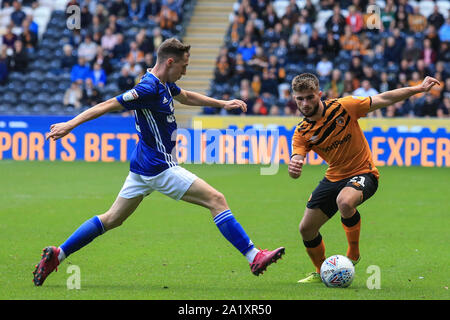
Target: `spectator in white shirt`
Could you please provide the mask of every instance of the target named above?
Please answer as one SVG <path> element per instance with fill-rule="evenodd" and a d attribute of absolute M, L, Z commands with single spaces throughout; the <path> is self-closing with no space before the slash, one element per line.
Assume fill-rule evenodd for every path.
<path fill-rule="evenodd" d="M 101 47 L 107 51 L 110 52 L 112 51 L 117 43 L 117 38 L 115 34 L 113 34 L 113 32 L 111 28 L 106 28 L 105 33 L 102 37 L 101 40 Z"/>
<path fill-rule="evenodd" d="M 357 88 L 353 93 L 353 95 L 363 97 L 367 97 L 377 95 L 379 92 L 371 86 L 370 82 L 367 80 L 363 80 L 361 84 L 361 87 Z"/>
<path fill-rule="evenodd" d="M 362 87 L 357 88 L 353 93 L 354 96 L 365 97 L 373 96 L 378 94 L 379 93 L 376 89 L 372 88 L 371 84 L 369 80 L 366 79 L 362 81 L 361 86 Z M 382 117 L 382 114 L 381 109 L 378 109 L 368 114 L 369 117 Z"/>
<path fill-rule="evenodd" d="M 316 69 L 319 76 L 324 77 L 330 76 L 331 73 L 333 69 L 333 65 L 331 61 L 330 62 L 326 56 L 323 56 L 321 60 L 317 65 Z"/>
<path fill-rule="evenodd" d="M 82 57 L 86 59 L 89 63 L 90 62 L 95 58 L 97 52 L 97 48 L 98 46 L 92 39 L 90 35 L 86 35 L 85 40 L 79 45 L 78 50 L 78 57 Z"/>

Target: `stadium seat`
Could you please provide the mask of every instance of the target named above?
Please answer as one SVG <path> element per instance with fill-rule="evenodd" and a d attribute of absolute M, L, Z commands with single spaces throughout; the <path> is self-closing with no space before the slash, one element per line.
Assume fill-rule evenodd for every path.
<path fill-rule="evenodd" d="M 19 98 L 19 102 L 23 104 L 27 104 L 33 101 L 36 95 L 37 94 L 30 92 L 26 91 L 22 93 L 18 96 Z"/>
<path fill-rule="evenodd" d="M 3 101 L 0 100 L 0 114 L 12 114 L 16 113 L 14 111 L 13 105 L 10 103 Z"/>
<path fill-rule="evenodd" d="M 40 84 L 40 92 L 43 92 L 51 94 L 58 92 L 58 83 L 53 81 L 45 81 Z"/>
<path fill-rule="evenodd" d="M 11 72 L 8 77 L 9 81 L 14 81 L 23 79 L 23 74 L 22 74 L 18 72 Z"/>
<path fill-rule="evenodd" d="M 45 104 L 38 103 L 34 103 L 29 110 L 33 114 L 42 114 L 46 112 L 47 108 Z"/>
<path fill-rule="evenodd" d="M 40 89 L 40 82 L 39 82 L 36 80 L 28 80 L 24 85 L 24 93 L 29 92 L 33 94 L 37 93 Z"/>
<path fill-rule="evenodd" d="M 13 106 L 11 112 L 17 114 L 23 115 L 25 114 L 29 114 L 31 109 L 30 105 L 22 103 L 17 104 L 19 105 Z"/>
<path fill-rule="evenodd" d="M 70 106 L 62 106 L 59 111 L 61 113 L 59 114 L 72 115 L 77 113 L 77 111 L 74 107 Z"/>
<path fill-rule="evenodd" d="M 18 97 L 16 93 L 7 91 L 3 96 L 3 101 L 13 104 L 17 104 L 18 102 Z"/>
<path fill-rule="evenodd" d="M 70 73 L 64 73 L 60 75 L 60 81 L 70 81 L 71 79 Z"/>
<path fill-rule="evenodd" d="M 39 104 L 43 104 L 45 105 L 50 101 L 50 97 L 51 95 L 47 92 L 43 91 L 37 95 L 34 99 L 35 102 Z"/>
<path fill-rule="evenodd" d="M 17 94 L 21 93 L 23 91 L 22 86 L 22 81 L 18 80 L 13 80 L 8 83 L 6 87 L 7 88 L 7 92 L 11 92 Z"/>
<path fill-rule="evenodd" d="M 49 103 L 52 105 L 60 105 L 64 98 L 64 94 L 62 93 L 56 93 L 52 95 L 51 96 L 49 99 Z"/>
<path fill-rule="evenodd" d="M 59 103 L 55 103 L 50 105 L 47 110 L 49 114 L 56 115 L 63 115 L 64 113 L 64 106 L 63 106 L 60 101 Z"/>
<path fill-rule="evenodd" d="M 67 90 L 70 86 L 71 82 L 69 81 L 60 81 L 62 82 L 58 83 L 57 89 L 61 91 L 63 91 Z"/>
<path fill-rule="evenodd" d="M 43 34 L 43 39 L 48 39 L 57 43 L 63 32 L 55 28 L 48 28 L 44 35 Z"/>
<path fill-rule="evenodd" d="M 39 48 L 37 55 L 37 59 L 41 59 L 49 61 L 51 60 L 53 56 L 53 51 L 48 48 Z"/>

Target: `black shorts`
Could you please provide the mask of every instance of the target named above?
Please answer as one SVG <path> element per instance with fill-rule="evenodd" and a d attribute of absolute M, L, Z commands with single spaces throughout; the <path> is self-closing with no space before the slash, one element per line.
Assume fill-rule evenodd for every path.
<path fill-rule="evenodd" d="M 307 203 L 307 208 L 313 209 L 317 208 L 321 209 L 330 219 L 338 210 L 338 208 L 336 200 L 341 190 L 345 187 L 351 187 L 357 190 L 361 190 L 363 193 L 363 199 L 361 203 L 370 198 L 376 191 L 378 187 L 378 180 L 372 173 L 366 173 L 334 182 L 332 182 L 325 178 L 318 185 L 311 195 Z"/>

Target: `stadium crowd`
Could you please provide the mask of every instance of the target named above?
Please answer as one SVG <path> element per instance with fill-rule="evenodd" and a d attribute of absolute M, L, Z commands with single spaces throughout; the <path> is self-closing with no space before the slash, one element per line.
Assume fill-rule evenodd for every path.
<path fill-rule="evenodd" d="M 60 44 L 60 48 L 56 47 L 61 53 L 52 63 L 49 71 L 57 77 L 69 78 L 70 82 L 64 88 L 64 92 L 61 98 L 65 110 L 81 110 L 92 106 L 114 95 L 132 88 L 140 79 L 148 67 L 153 66 L 156 58 L 156 48 L 167 38 L 178 35 L 181 30 L 181 22 L 184 14 L 183 5 L 190 2 L 189 0 L 69 0 L 65 12 L 60 11 L 58 16 L 54 16 L 56 26 L 50 26 L 53 20 L 49 21 L 48 29 L 40 44 L 37 30 L 31 14 L 27 16 L 22 10 L 22 5 L 27 5 L 33 10 L 40 6 L 40 1 L 29 1 L 7 0 L 2 2 L 2 10 L 13 7 L 10 18 L 11 23 L 7 26 L 7 30 L 2 37 L 0 63 L 0 86 L 9 83 L 9 73 L 26 73 L 31 62 L 42 56 L 45 49 L 44 42 L 55 40 Z M 81 9 L 80 28 L 68 29 L 66 25 L 72 13 L 68 8 L 74 5 Z M 56 37 L 52 39 L 49 34 L 54 32 L 53 27 L 57 27 Z"/>
<path fill-rule="evenodd" d="M 290 82 L 294 76 L 302 72 L 315 73 L 319 78 L 324 98 L 335 98 L 348 95 L 367 96 L 397 88 L 420 83 L 426 75 L 434 76 L 441 82 L 440 86 L 435 86 L 429 93 L 416 96 L 370 115 L 376 117 L 450 117 L 450 13 L 445 11 L 435 3 L 433 12 L 425 18 L 418 6 L 414 7 L 404 0 L 386 0 L 378 15 L 367 8 L 371 5 L 379 5 L 380 1 L 348 0 L 339 1 L 329 0 L 316 1 L 316 5 L 310 0 L 303 1 L 304 6 L 300 8 L 295 0 L 290 0 L 284 11 L 275 10 L 276 2 L 269 0 L 241 0 L 236 6 L 225 43 L 217 59 L 214 79 L 209 93 L 217 98 L 229 99 L 234 97 L 243 99 L 249 105 L 247 114 L 262 115 L 300 115 L 290 94 Z M 326 10 L 333 13 L 318 23 L 318 16 Z M 204 114 L 213 114 L 220 111 L 212 108 L 204 108 Z M 227 113 L 241 113 L 234 110 Z"/>
<path fill-rule="evenodd" d="M 275 9 L 280 0 L 238 0 L 236 4 L 225 42 L 217 59 L 210 95 L 222 99 L 241 98 L 249 105 L 247 114 L 264 115 L 298 115 L 298 111 L 291 97 L 290 82 L 294 76 L 302 72 L 311 72 L 317 74 L 321 82 L 324 99 L 350 95 L 366 96 L 403 86 L 418 84 L 427 74 L 435 77 L 442 82 L 427 94 L 417 96 L 371 115 L 381 117 L 450 117 L 450 13 L 435 5 L 433 12 L 425 17 L 417 6 L 413 7 L 404 0 L 375 1 L 371 0 L 307 0 L 299 2 L 292 0 L 282 11 Z M 180 34 L 188 0 L 69 0 L 66 6 L 76 5 L 81 8 L 81 29 L 67 30 L 66 24 L 69 14 L 54 12 L 45 32 L 41 38 L 39 27 L 29 12 L 34 12 L 41 4 L 39 0 L 2 0 L 2 12 L 10 12 L 9 21 L 0 38 L 0 112 L 22 102 L 31 105 L 33 89 L 38 103 L 33 109 L 37 113 L 47 110 L 49 105 L 58 104 L 65 110 L 82 110 L 116 94 L 132 88 L 155 60 L 155 50 L 165 38 Z M 21 94 L 20 75 L 40 68 L 48 74 L 38 73 L 24 87 L 31 92 Z M 384 3 L 381 8 L 379 22 L 368 9 L 369 5 Z M 203 108 L 206 115 L 226 111 L 212 108 Z M 321 21 L 324 12 L 332 13 Z M 25 13 L 24 6 L 32 9 Z M 227 113 L 241 113 L 235 110 Z"/>

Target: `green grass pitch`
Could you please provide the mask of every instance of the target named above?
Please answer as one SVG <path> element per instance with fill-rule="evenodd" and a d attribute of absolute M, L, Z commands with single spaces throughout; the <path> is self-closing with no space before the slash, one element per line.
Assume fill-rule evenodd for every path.
<path fill-rule="evenodd" d="M 449 299 L 449 274 L 450 212 L 448 168 L 380 167 L 380 185 L 376 194 L 359 208 L 362 217 L 361 246 L 362 260 L 356 268 L 355 280 L 348 289 L 327 289 L 323 284 L 299 285 L 297 280 L 314 270 L 300 239 L 298 227 L 308 196 L 323 176 L 326 166 L 305 166 L 302 178 L 295 180 L 288 178 L 287 166 L 282 165 L 276 175 L 260 176 L 260 165 L 184 165 L 224 194 L 232 211 L 256 245 L 263 248 L 286 247 L 286 256 L 260 277 L 252 276 L 247 261 L 220 234 L 207 210 L 181 201 L 177 202 L 156 193 L 146 198 L 138 209 L 120 228 L 110 231 L 67 259 L 42 287 L 35 287 L 32 282 L 32 271 L 39 260 L 42 248 L 48 245 L 59 245 L 85 220 L 108 209 L 117 195 L 128 172 L 128 163 L 42 162 L 24 162 L 0 161 L 0 295 L 0 299 L 157 299 L 162 300 L 219 299 L 268 300 L 333 299 Z M 347 244 L 338 214 L 321 229 L 328 255 L 345 254 Z M 72 274 L 67 272 L 71 264 L 80 267 L 81 289 L 68 290 L 67 281 Z M 367 280 L 374 274 L 366 272 L 374 265 L 380 269 L 380 289 L 368 289 Z"/>

